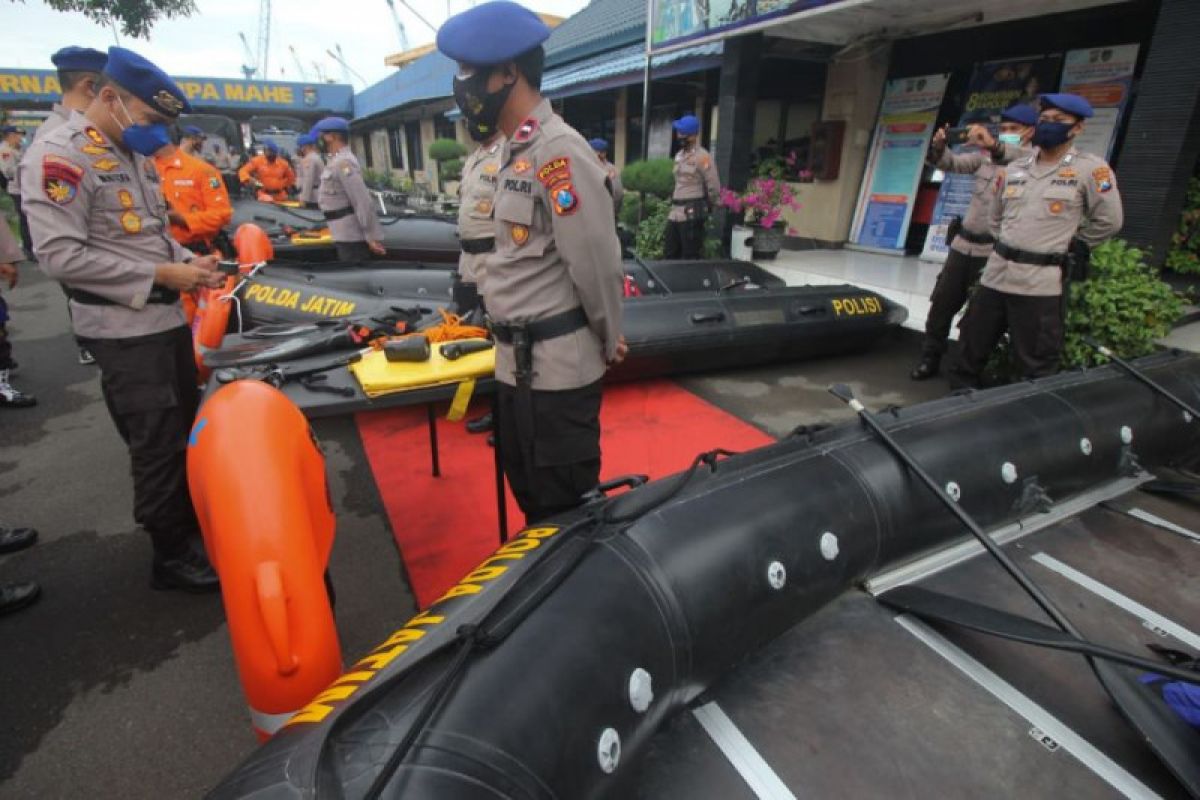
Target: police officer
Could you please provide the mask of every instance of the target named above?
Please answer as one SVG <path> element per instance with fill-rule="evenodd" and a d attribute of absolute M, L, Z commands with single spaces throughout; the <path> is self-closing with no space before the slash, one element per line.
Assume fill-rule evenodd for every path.
<path fill-rule="evenodd" d="M 0 130 L 0 177 L 13 203 L 18 216 L 22 250 L 27 258 L 33 260 L 31 243 L 26 215 L 22 207 L 22 196 L 19 167 L 23 151 L 21 144 L 24 136 L 23 130 L 15 126 L 6 126 Z"/>
<path fill-rule="evenodd" d="M 0 293 L 0 408 L 19 408 L 32 406 L 36 404 L 35 398 L 18 390 L 12 386 L 9 379 L 10 373 L 17 365 L 11 356 L 11 344 L 8 339 L 6 325 L 8 317 L 6 300 Z M 0 281 L 6 283 L 9 289 L 15 288 L 18 281 L 17 263 L 21 260 L 22 254 L 21 249 L 9 227 L 9 222 L 5 215 L 0 214 Z"/>
<path fill-rule="evenodd" d="M 215 167 L 170 143 L 155 154 L 154 161 L 160 180 L 163 194 L 168 204 L 168 218 L 171 224 L 171 233 L 176 240 L 194 253 L 217 253 L 214 243 L 223 228 L 232 221 L 232 207 L 223 181 Z"/>
<path fill-rule="evenodd" d="M 187 490 L 185 449 L 199 399 L 192 341 L 179 302 L 179 292 L 222 285 L 216 256 L 194 257 L 170 236 L 164 200 L 150 156 L 170 141 L 165 124 L 190 108 L 183 91 L 155 65 L 127 49 L 112 47 L 92 104 L 43 138 L 29 153 L 30 173 L 35 176 L 27 201 L 36 252 L 46 273 L 69 287 L 75 333 L 90 347 L 101 370 L 101 386 L 107 409 L 130 452 L 134 486 L 134 518 L 150 535 L 154 551 L 151 579 L 154 589 L 216 590 L 218 581 L 200 545 L 198 524 Z"/>
<path fill-rule="evenodd" d="M 702 254 L 706 219 L 711 208 L 715 205 L 719 190 L 719 177 L 711 155 L 698 144 L 701 122 L 693 115 L 685 115 L 672 123 L 681 145 L 675 156 L 673 169 L 675 182 L 664 247 L 664 258 L 669 259 L 698 259 Z"/>
<path fill-rule="evenodd" d="M 1019 104 L 1002 111 L 998 138 L 994 138 L 983 124 L 971 124 L 968 130 L 968 142 L 977 149 L 957 154 L 946 148 L 946 133 L 944 127 L 935 133 L 930 147 L 929 162 L 944 172 L 973 175 L 973 193 L 965 218 L 955 217 L 951 222 L 946 237 L 949 253 L 931 296 L 920 360 L 909 376 L 914 380 L 925 380 L 937 374 L 945 351 L 952 321 L 966 301 L 971 287 L 975 284 L 991 252 L 994 241 L 990 231 L 990 217 L 992 198 L 992 182 L 999 167 L 1029 152 L 1027 147 L 1038 113 L 1029 105 Z"/>
<path fill-rule="evenodd" d="M 608 142 L 602 138 L 594 138 L 589 140 L 589 144 L 595 152 L 607 175 L 614 208 L 614 216 L 619 219 L 624 193 L 619 171 L 614 164 L 608 161 L 607 154 L 609 147 Z"/>
<path fill-rule="evenodd" d="M 1083 270 L 1090 249 L 1118 232 L 1123 222 L 1123 211 L 1113 170 L 1101 157 L 1076 150 L 1072 143 L 1094 111 L 1084 98 L 1071 94 L 1040 95 L 1040 114 L 1031 140 L 1035 151 L 1009 164 L 993 181 L 992 233 L 997 240 L 963 322 L 961 355 L 951 377 L 954 386 L 976 386 L 990 352 L 1007 329 L 1022 378 L 1037 378 L 1057 372 L 1063 343 L 1065 281 L 1084 276 L 1071 274 L 1066 268 L 1072 265 Z"/>
<path fill-rule="evenodd" d="M 62 93 L 60 102 L 54 104 L 50 115 L 44 120 L 35 133 L 29 149 L 41 141 L 44 137 L 67 121 L 73 111 L 85 111 L 95 97 L 96 86 L 107 60 L 107 54 L 94 49 L 68 45 L 50 56 L 56 68 L 58 80 Z M 94 358 L 87 348 L 77 342 L 79 363 L 89 365 L 94 363 Z M 27 158 L 23 158 L 20 167 L 23 182 L 31 186 L 37 186 L 35 177 L 26 175 L 30 169 Z"/>
<path fill-rule="evenodd" d="M 356 263 L 369 259 L 372 254 L 383 256 L 387 253 L 382 243 L 383 234 L 373 199 L 366 185 L 358 162 L 349 145 L 349 123 L 342 117 L 327 117 L 318 122 L 314 129 L 328 155 L 328 160 L 321 175 L 318 196 L 318 205 L 328 223 L 337 251 L 338 260 L 343 263 Z"/>
<path fill-rule="evenodd" d="M 550 31 L 535 14 L 511 1 L 499 0 L 479 5 L 448 20 L 437 33 L 438 50 L 460 64 L 454 83 L 454 96 L 467 121 L 483 131 L 501 130 L 506 136 L 494 205 L 495 254 L 488 259 L 484 289 L 495 340 L 499 419 L 497 434 L 501 447 L 503 467 L 528 524 L 578 505 L 582 494 L 596 486 L 600 470 L 600 381 L 608 365 L 623 360 L 626 349 L 621 333 L 621 252 L 613 224 L 605 174 L 587 142 L 555 113 L 540 91 L 545 55 L 542 46 Z"/>
<path fill-rule="evenodd" d="M 297 178 L 298 198 L 305 208 L 318 209 L 317 201 L 321 175 L 324 169 L 324 164 L 317 146 L 316 137 L 309 133 L 300 135 L 297 139 L 299 162 L 297 170 Z"/>
<path fill-rule="evenodd" d="M 242 184 L 248 185 L 265 193 L 273 200 L 287 200 L 289 190 L 295 185 L 296 176 L 288 160 L 280 157 L 279 146 L 269 139 L 264 142 L 262 152 L 249 160 L 237 173 Z"/>
<path fill-rule="evenodd" d="M 458 265 L 457 305 L 461 314 L 468 314 L 477 307 L 484 282 L 486 262 L 495 245 L 492 213 L 503 148 L 505 141 L 503 134 L 497 129 L 481 132 L 468 125 L 469 133 L 474 137 L 479 136 L 477 148 L 468 156 L 463 166 L 459 188 L 458 228 L 461 250 Z"/>

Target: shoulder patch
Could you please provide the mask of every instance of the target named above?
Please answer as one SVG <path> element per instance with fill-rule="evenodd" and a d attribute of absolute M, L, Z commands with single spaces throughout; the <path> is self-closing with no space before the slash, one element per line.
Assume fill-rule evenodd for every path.
<path fill-rule="evenodd" d="M 537 171 L 537 179 L 546 187 L 550 188 L 559 183 L 569 182 L 571 175 L 569 157 L 557 157 L 549 160 Z"/>
<path fill-rule="evenodd" d="M 514 134 L 513 141 L 522 143 L 530 140 L 538 128 L 538 123 L 536 119 L 527 118 L 520 126 Z"/>
<path fill-rule="evenodd" d="M 43 157 L 42 169 L 43 173 L 43 190 L 47 198 L 58 205 L 66 205 L 73 201 L 77 195 L 80 183 L 85 173 L 83 168 L 67 159 L 55 155 L 49 154 Z"/>
<path fill-rule="evenodd" d="M 216 177 L 210 177 L 209 181 L 209 185 L 211 189 L 218 189 L 222 182 L 220 178 Z"/>
<path fill-rule="evenodd" d="M 562 183 L 552 190 L 552 201 L 555 214 L 562 216 L 573 214 L 579 209 L 580 205 L 578 196 L 570 183 Z"/>
<path fill-rule="evenodd" d="M 1102 166 L 1093 170 L 1092 175 L 1093 182 L 1097 191 L 1104 193 L 1112 190 L 1113 186 L 1112 174 L 1111 169 L 1107 166 Z"/>
<path fill-rule="evenodd" d="M 700 160 L 700 164 L 701 168 L 706 170 L 710 167 L 711 163 L 711 159 L 706 156 Z"/>

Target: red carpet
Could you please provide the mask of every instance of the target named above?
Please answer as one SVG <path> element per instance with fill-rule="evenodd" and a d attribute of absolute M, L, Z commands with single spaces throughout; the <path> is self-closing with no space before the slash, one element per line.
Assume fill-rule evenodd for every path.
<path fill-rule="evenodd" d="M 462 423 L 449 423 L 439 416 L 438 427 L 442 477 L 432 477 L 426 412 L 423 407 L 359 413 L 356 417 L 361 437 L 420 608 L 425 608 L 499 546 L 492 453 L 482 435 L 468 435 Z M 666 380 L 607 387 L 602 406 L 602 480 L 636 472 L 658 478 L 685 469 L 697 453 L 720 447 L 738 452 L 774 441 L 768 435 Z M 508 510 L 510 532 L 519 531 L 523 517 L 509 493 Z M 474 403 L 469 416 L 478 415 L 487 403 Z"/>

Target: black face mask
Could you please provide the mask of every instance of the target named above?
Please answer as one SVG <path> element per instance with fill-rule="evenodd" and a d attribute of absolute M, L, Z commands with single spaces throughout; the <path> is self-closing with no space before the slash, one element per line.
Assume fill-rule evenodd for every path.
<path fill-rule="evenodd" d="M 500 113 L 506 102 L 514 84 L 506 84 L 497 92 L 487 93 L 486 86 L 491 71 L 479 71 L 467 79 L 454 78 L 453 86 L 455 101 L 465 117 L 469 134 L 477 141 L 485 140 L 497 132 Z"/>

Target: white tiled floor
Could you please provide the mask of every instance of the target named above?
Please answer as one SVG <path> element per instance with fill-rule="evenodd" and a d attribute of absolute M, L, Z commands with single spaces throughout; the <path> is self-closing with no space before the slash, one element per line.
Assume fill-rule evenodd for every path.
<path fill-rule="evenodd" d="M 905 327 L 923 332 L 929 305 L 929 298 L 942 264 L 921 261 L 915 257 L 899 257 L 860 252 L 846 249 L 831 250 L 782 251 L 775 260 L 755 262 L 760 266 L 784 279 L 788 285 L 822 285 L 847 283 L 872 290 L 906 307 L 909 313 Z M 956 327 L 952 327 L 951 337 L 956 336 Z"/>

